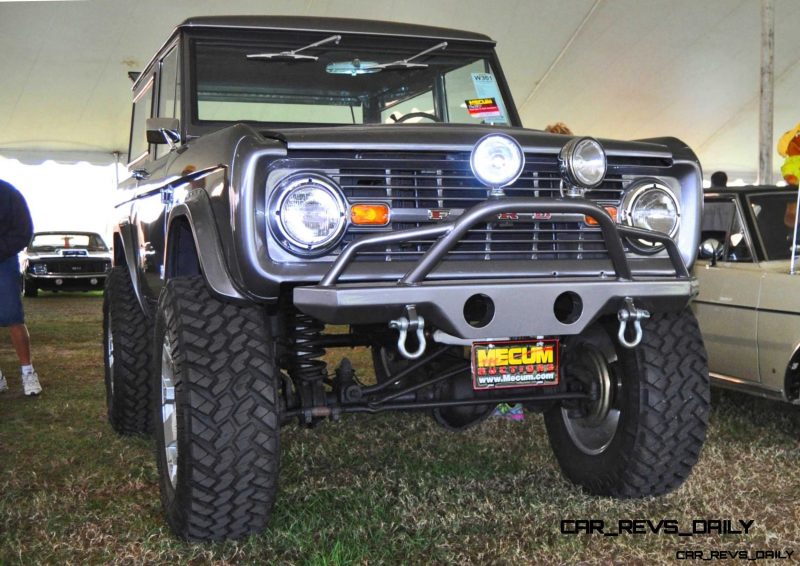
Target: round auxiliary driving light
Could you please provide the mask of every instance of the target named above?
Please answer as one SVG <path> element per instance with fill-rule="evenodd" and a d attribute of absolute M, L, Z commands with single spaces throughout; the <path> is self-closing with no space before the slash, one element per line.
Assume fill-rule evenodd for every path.
<path fill-rule="evenodd" d="M 607 167 L 606 155 L 600 143 L 592 138 L 586 137 L 582 138 L 573 138 L 563 147 L 559 155 L 561 174 L 566 183 L 571 187 L 589 189 L 597 187 L 604 179 Z"/>
<path fill-rule="evenodd" d="M 493 189 L 498 189 L 514 182 L 521 174 L 524 164 L 524 154 L 518 142 L 509 136 L 502 134 L 489 134 L 478 141 L 471 153 L 470 163 L 473 174 L 483 184 Z"/>
<path fill-rule="evenodd" d="M 648 181 L 629 190 L 624 200 L 624 215 L 626 223 L 634 227 L 662 233 L 674 238 L 678 231 L 680 223 L 680 211 L 678 202 L 672 191 L 660 182 Z M 655 251 L 662 248 L 662 245 L 637 239 L 633 243 L 644 251 Z"/>
<path fill-rule="evenodd" d="M 283 181 L 276 191 L 276 198 L 272 207 L 272 228 L 279 241 L 291 251 L 303 253 L 319 253 L 329 248 L 336 243 L 343 232 L 346 224 L 346 205 L 340 192 L 333 182 L 321 176 L 308 174 L 294 176 Z"/>

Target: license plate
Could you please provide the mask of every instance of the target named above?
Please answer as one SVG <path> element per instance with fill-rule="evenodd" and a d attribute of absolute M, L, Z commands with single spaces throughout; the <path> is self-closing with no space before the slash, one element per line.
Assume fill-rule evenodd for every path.
<path fill-rule="evenodd" d="M 536 340 L 484 342 L 474 342 L 472 346 L 471 360 L 474 390 L 482 390 L 545 386 L 549 386 L 558 384 L 559 343 L 557 339 Z"/>

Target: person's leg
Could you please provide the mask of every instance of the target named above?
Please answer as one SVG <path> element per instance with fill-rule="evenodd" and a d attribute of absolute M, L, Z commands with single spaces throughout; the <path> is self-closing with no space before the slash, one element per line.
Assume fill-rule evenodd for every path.
<path fill-rule="evenodd" d="M 0 261 L 0 326 L 8 326 L 12 344 L 20 361 L 23 388 L 25 396 L 38 395 L 42 390 L 38 377 L 31 364 L 31 353 L 29 333 L 25 324 L 23 307 L 21 297 L 19 264 L 16 255 Z"/>
<path fill-rule="evenodd" d="M 33 368 L 31 360 L 30 337 L 25 323 L 12 325 L 9 328 L 12 343 L 20 361 L 21 369 L 21 376 L 24 394 L 28 396 L 40 394 L 42 390 L 37 374 Z"/>
<path fill-rule="evenodd" d="M 31 359 L 30 339 L 28 330 L 25 324 L 17 324 L 9 327 L 9 331 L 11 336 L 11 341 L 14 348 L 19 359 L 21 366 L 27 366 L 32 364 Z"/>

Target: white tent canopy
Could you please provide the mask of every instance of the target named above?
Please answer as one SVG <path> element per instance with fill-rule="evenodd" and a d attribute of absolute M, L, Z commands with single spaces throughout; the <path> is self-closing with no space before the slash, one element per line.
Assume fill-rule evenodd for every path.
<path fill-rule="evenodd" d="M 141 69 L 177 23 L 190 16 L 210 14 L 280 14 L 371 18 L 452 27 L 485 33 L 498 41 L 498 50 L 525 126 L 535 128 L 563 120 L 578 134 L 627 139 L 667 135 L 679 136 L 698 152 L 707 175 L 715 169 L 727 170 L 730 177 L 754 181 L 758 164 L 758 114 L 761 35 L 760 0 L 499 0 L 482 0 L 258 0 L 170 0 L 89 0 L 66 2 L 0 2 L 0 72 L 4 82 L 0 94 L 0 154 L 30 162 L 47 159 L 114 163 L 113 151 L 126 153 L 130 108 L 130 83 L 126 72 Z M 775 0 L 775 138 L 800 121 L 800 33 L 800 1 Z M 781 160 L 776 154 L 773 167 L 777 173 Z"/>

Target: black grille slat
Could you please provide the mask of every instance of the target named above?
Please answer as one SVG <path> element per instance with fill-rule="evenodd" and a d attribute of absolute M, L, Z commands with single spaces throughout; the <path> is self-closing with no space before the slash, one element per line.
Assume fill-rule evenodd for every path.
<path fill-rule="evenodd" d="M 63 274 L 67 275 L 81 273 L 104 273 L 108 262 L 101 260 L 82 260 L 75 257 L 63 260 L 55 259 L 49 259 L 44 262 L 48 273 L 53 274 Z"/>

